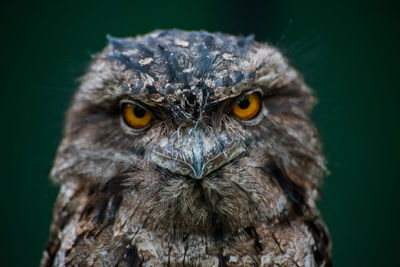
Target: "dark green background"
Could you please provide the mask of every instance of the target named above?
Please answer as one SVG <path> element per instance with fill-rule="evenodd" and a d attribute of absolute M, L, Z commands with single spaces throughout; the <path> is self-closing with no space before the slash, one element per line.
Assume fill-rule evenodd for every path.
<path fill-rule="evenodd" d="M 76 79 L 82 73 L 92 54 L 105 46 L 107 33 L 118 37 L 142 34 L 158 28 L 181 28 L 190 30 L 201 29 L 239 34 L 256 34 L 256 40 L 268 41 L 282 49 L 296 67 L 300 69 L 320 100 L 313 114 L 323 139 L 330 171 L 323 187 L 324 198 L 318 202 L 333 238 L 333 261 L 336 266 L 393 266 L 399 259 L 399 206 L 398 194 L 399 182 L 398 167 L 399 107 L 399 62 L 397 37 L 399 24 L 396 18 L 399 8 L 388 1 L 288 1 L 215 1 L 211 0 L 197 1 L 48 1 L 9 2 L 1 7 L 1 125 L 2 158 L 1 177 L 1 266 L 37 266 L 47 238 L 52 206 L 58 189 L 48 181 L 48 174 L 56 148 L 60 139 L 65 111 L 77 86 Z"/>

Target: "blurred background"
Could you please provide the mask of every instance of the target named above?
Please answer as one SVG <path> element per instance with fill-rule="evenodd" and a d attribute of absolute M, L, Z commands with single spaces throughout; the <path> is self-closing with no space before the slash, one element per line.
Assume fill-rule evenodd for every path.
<path fill-rule="evenodd" d="M 102 49 L 106 44 L 105 34 L 121 37 L 144 34 L 155 29 L 178 28 L 189 30 L 221 31 L 236 34 L 255 34 L 257 40 L 269 42 L 279 47 L 303 74 L 319 99 L 313 115 L 323 139 L 330 172 L 323 186 L 323 197 L 318 203 L 333 238 L 333 262 L 335 266 L 394 266 L 398 262 L 400 233 L 399 196 L 400 177 L 398 173 L 399 101 L 399 25 L 398 16 L 399 6 L 389 1 L 330 1 L 262 0 L 144 1 L 10 1 L 2 4 L 0 21 L 2 26 L 1 54 L 1 129 L 2 173 L 0 182 L 1 228 L 1 266 L 37 266 L 47 239 L 53 204 L 59 188 L 48 181 L 48 174 L 61 134 L 65 112 L 77 87 L 77 78 L 82 74 L 90 59 L 90 55 Z"/>

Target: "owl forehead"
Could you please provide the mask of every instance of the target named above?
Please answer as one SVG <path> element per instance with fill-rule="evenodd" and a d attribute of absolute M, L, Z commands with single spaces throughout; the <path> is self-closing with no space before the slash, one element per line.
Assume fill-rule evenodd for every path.
<path fill-rule="evenodd" d="M 248 56 L 248 51 L 254 42 L 252 36 L 246 37 L 236 37 L 219 33 L 213 34 L 205 32 L 187 32 L 176 30 L 170 31 L 157 31 L 144 36 L 133 38 L 118 38 L 108 37 L 109 41 L 106 58 L 115 64 L 124 67 L 125 77 L 130 77 L 129 90 L 135 94 L 151 94 L 153 98 L 164 98 L 168 100 L 178 99 L 189 96 L 198 96 L 202 99 L 206 98 L 210 101 L 217 100 L 233 87 L 243 83 L 254 75 L 255 69 L 249 68 L 250 60 Z"/>
<path fill-rule="evenodd" d="M 88 73 L 84 79 L 80 90 L 87 99 L 98 102 L 117 99 L 122 95 L 132 97 L 150 105 L 177 105 L 186 102 L 187 106 L 202 106 L 206 103 L 218 102 L 239 95 L 244 91 L 254 89 L 258 87 L 269 88 L 290 82 L 297 74 L 287 63 L 279 51 L 269 45 L 255 42 L 253 36 L 243 37 L 219 33 L 210 33 L 202 31 L 192 32 L 177 30 L 161 30 L 133 38 L 116 38 L 108 36 L 109 44 L 101 53 L 97 55 Z"/>

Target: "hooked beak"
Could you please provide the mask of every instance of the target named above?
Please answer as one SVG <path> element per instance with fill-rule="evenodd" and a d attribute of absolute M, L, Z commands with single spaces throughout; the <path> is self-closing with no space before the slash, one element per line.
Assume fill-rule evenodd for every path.
<path fill-rule="evenodd" d="M 225 133 L 221 133 L 218 137 L 201 130 L 192 130 L 188 135 L 179 135 L 180 138 L 171 137 L 162 139 L 158 146 L 153 149 L 150 156 L 151 161 L 160 167 L 165 168 L 174 173 L 191 177 L 195 179 L 201 179 L 207 175 L 235 158 L 245 151 L 245 146 L 238 140 L 231 137 Z"/>

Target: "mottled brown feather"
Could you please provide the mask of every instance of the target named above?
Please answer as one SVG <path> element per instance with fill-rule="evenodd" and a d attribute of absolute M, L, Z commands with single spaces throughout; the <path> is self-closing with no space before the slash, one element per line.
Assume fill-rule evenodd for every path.
<path fill-rule="evenodd" d="M 49 241 L 42 258 L 41 266 L 331 266 L 329 235 L 315 204 L 322 178 L 326 169 L 317 130 L 308 117 L 316 100 L 302 78 L 277 49 L 267 44 L 257 42 L 251 37 L 239 37 L 217 33 L 173 31 L 155 31 L 133 38 L 109 38 L 109 45 L 97 55 L 81 80 L 81 85 L 68 112 L 64 134 L 50 175 L 61 187 L 55 206 Z M 149 127 L 136 131 L 124 122 L 121 107 L 126 101 L 138 104 L 153 113 L 153 119 Z M 232 114 L 232 106 L 244 95 L 255 90 L 261 97 L 262 108 L 252 121 L 241 121 Z"/>

